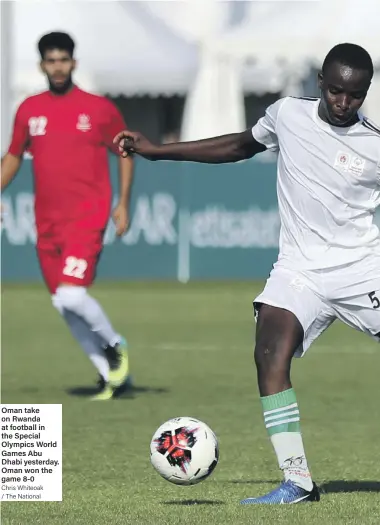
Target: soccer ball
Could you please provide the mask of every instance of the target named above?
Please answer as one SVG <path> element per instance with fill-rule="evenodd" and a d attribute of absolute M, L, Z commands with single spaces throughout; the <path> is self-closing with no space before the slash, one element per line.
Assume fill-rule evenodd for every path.
<path fill-rule="evenodd" d="M 162 477 L 171 482 L 178 485 L 193 485 L 207 478 L 213 471 L 218 463 L 219 453 L 218 441 L 212 430 L 204 423 L 196 419 L 187 417 L 179 417 L 169 420 L 159 427 L 154 434 L 150 444 L 151 462 L 153 466 Z"/>

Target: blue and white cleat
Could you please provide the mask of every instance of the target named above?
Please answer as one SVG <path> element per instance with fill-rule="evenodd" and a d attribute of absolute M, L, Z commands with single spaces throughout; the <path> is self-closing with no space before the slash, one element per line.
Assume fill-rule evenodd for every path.
<path fill-rule="evenodd" d="M 288 480 L 283 482 L 280 486 L 264 496 L 256 498 L 248 498 L 240 502 L 244 505 L 251 504 L 292 504 L 308 502 L 316 502 L 320 500 L 320 494 L 317 485 L 313 482 L 313 490 L 308 491 L 298 486 L 290 480 Z"/>

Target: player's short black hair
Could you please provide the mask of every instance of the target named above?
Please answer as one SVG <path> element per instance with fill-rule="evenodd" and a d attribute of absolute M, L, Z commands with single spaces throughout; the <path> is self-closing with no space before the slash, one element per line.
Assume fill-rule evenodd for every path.
<path fill-rule="evenodd" d="M 73 40 L 70 35 L 64 32 L 51 32 L 42 36 L 38 43 L 38 49 L 42 59 L 44 58 L 45 52 L 49 50 L 56 49 L 67 51 L 72 59 L 74 52 L 75 44 Z"/>
<path fill-rule="evenodd" d="M 350 43 L 344 43 L 334 46 L 328 53 L 323 63 L 322 70 L 323 75 L 332 63 L 338 63 L 356 69 L 367 71 L 372 79 L 374 72 L 374 66 L 370 55 L 365 49 L 358 45 Z"/>

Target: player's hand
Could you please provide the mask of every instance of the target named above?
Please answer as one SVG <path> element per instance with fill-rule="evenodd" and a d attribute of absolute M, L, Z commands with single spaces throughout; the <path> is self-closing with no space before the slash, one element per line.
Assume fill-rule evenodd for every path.
<path fill-rule="evenodd" d="M 126 157 L 131 154 L 137 153 L 137 154 L 150 160 L 154 160 L 155 154 L 157 152 L 158 146 L 154 145 L 139 132 L 134 132 L 125 130 L 120 132 L 114 139 L 113 142 L 118 145 L 121 156 Z"/>
<path fill-rule="evenodd" d="M 118 204 L 114 210 L 113 209 L 112 217 L 116 227 L 116 232 L 117 236 L 121 236 L 127 232 L 130 224 L 129 213 L 128 207 L 124 204 Z"/>

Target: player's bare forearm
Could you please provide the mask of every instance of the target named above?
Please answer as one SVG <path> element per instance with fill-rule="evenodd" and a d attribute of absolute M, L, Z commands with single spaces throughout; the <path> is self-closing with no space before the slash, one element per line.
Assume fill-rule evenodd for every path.
<path fill-rule="evenodd" d="M 247 130 L 243 132 L 225 135 L 197 141 L 173 143 L 161 145 L 157 145 L 151 144 L 142 134 L 135 132 L 123 131 L 116 136 L 114 140 L 119 146 L 119 150 L 124 156 L 130 153 L 136 153 L 150 160 L 188 161 L 193 162 L 214 164 L 231 163 L 247 159 L 252 157 L 258 153 L 265 151 L 266 147 L 254 140 L 251 130 Z"/>
<path fill-rule="evenodd" d="M 22 163 L 22 159 L 9 153 L 8 153 L 1 159 L 1 191 L 3 191 L 13 179 L 17 173 Z"/>
<path fill-rule="evenodd" d="M 258 143 L 253 139 L 251 131 L 248 130 L 242 133 L 231 134 L 197 141 L 168 144 L 158 146 L 156 156 L 156 160 L 166 160 L 189 161 L 204 163 L 224 163 L 235 162 L 253 157 L 256 154 L 265 150 L 265 147 Z"/>
<path fill-rule="evenodd" d="M 130 156 L 125 158 L 121 157 L 119 160 L 119 200 L 117 205 L 112 214 L 116 229 L 117 236 L 121 236 L 127 232 L 130 222 L 129 207 L 131 191 L 133 179 L 133 160 Z"/>
<path fill-rule="evenodd" d="M 132 157 L 125 158 L 121 157 L 119 160 L 119 204 L 128 207 L 129 205 L 132 186 L 133 180 L 134 166 L 134 162 Z"/>

